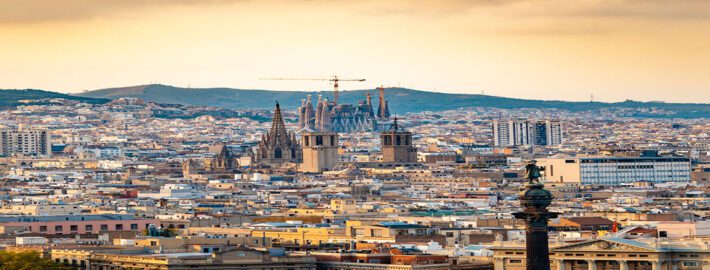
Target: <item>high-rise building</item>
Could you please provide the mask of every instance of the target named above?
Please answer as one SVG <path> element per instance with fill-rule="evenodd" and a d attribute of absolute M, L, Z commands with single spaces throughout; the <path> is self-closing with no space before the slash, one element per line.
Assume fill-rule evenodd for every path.
<path fill-rule="evenodd" d="M 501 147 L 509 146 L 532 145 L 558 145 L 562 143 L 563 136 L 561 123 L 557 120 L 541 120 L 537 121 L 524 119 L 512 119 L 510 120 L 493 120 L 493 132 L 494 146 Z"/>
<path fill-rule="evenodd" d="M 500 147 L 509 146 L 530 145 L 530 134 L 531 128 L 528 120 L 524 119 L 516 119 L 512 120 L 493 120 L 493 129 L 494 145 Z"/>
<path fill-rule="evenodd" d="M 382 161 L 389 163 L 408 163 L 417 162 L 417 149 L 413 146 L 412 139 L 412 133 L 405 130 L 398 126 L 397 119 L 395 116 L 393 124 L 389 130 L 381 133 L 381 139 L 383 156 Z"/>
<path fill-rule="evenodd" d="M 272 122 L 272 126 L 269 132 L 263 136 L 257 147 L 255 156 L 256 162 L 265 164 L 274 165 L 286 163 L 298 163 L 302 156 L 301 148 L 294 134 L 286 130 L 285 125 L 283 120 L 279 103 L 277 101 Z"/>
<path fill-rule="evenodd" d="M 23 155 L 46 156 L 51 155 L 50 133 L 46 130 L 24 129 L 21 128 L 16 130 L 10 129 L 4 129 L 0 130 L 0 156 Z"/>
<path fill-rule="evenodd" d="M 301 134 L 302 138 L 303 161 L 300 165 L 299 170 L 303 172 L 320 172 L 330 170 L 334 168 L 338 161 L 338 134 L 334 132 L 320 132 L 306 131 Z"/>
<path fill-rule="evenodd" d="M 534 123 L 532 135 L 534 136 L 533 141 L 534 145 L 558 145 L 563 143 L 562 127 L 560 121 L 556 120 L 541 120 Z"/>

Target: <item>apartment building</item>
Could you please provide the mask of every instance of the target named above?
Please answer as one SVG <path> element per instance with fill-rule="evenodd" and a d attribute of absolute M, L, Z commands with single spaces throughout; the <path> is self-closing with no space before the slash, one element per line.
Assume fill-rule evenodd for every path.
<path fill-rule="evenodd" d="M 46 130 L 22 129 L 0 129 L 0 156 L 24 155 L 39 156 L 50 156 L 51 152 L 50 133 Z"/>

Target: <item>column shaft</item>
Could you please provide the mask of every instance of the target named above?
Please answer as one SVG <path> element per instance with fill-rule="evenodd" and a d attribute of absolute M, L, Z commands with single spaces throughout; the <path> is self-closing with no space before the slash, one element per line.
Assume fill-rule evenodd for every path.
<path fill-rule="evenodd" d="M 624 260 L 620 261 L 619 260 L 620 270 L 629 270 L 628 262 Z"/>
<path fill-rule="evenodd" d="M 565 262 L 565 261 L 560 259 L 560 260 L 557 261 L 557 269 L 560 270 L 565 270 L 566 267 Z"/>

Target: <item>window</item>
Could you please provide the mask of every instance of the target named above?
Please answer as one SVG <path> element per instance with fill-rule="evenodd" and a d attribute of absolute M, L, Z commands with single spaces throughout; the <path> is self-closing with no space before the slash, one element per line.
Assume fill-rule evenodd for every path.
<path fill-rule="evenodd" d="M 138 230 L 138 224 L 131 224 L 130 227 L 131 230 Z"/>
<path fill-rule="evenodd" d="M 40 226 L 39 229 L 40 232 L 47 232 L 47 226 Z"/>
<path fill-rule="evenodd" d="M 115 226 L 115 230 L 123 230 L 123 224 L 116 224 Z"/>
<path fill-rule="evenodd" d="M 322 146 L 323 144 L 323 137 L 321 135 L 317 135 L 316 138 L 316 146 Z"/>
<path fill-rule="evenodd" d="M 446 237 L 454 237 L 454 233 L 452 232 L 446 232 Z"/>
<path fill-rule="evenodd" d="M 74 232 L 78 231 L 78 225 L 70 225 L 70 231 Z"/>
<path fill-rule="evenodd" d="M 683 266 L 686 267 L 696 267 L 698 266 L 698 262 L 694 261 L 685 261 L 687 262 L 683 262 Z"/>
<path fill-rule="evenodd" d="M 63 230 L 63 226 L 61 225 L 56 225 L 55 228 L 55 232 L 62 232 Z"/>
<path fill-rule="evenodd" d="M 100 226 L 100 230 L 103 231 L 107 231 L 108 229 L 108 225 L 106 224 L 101 224 Z"/>
<path fill-rule="evenodd" d="M 281 159 L 282 157 L 282 150 L 280 148 L 276 148 L 274 151 L 274 158 Z"/>
<path fill-rule="evenodd" d="M 511 259 L 509 262 L 512 264 L 521 264 L 522 262 L 522 260 L 518 259 Z"/>
<path fill-rule="evenodd" d="M 356 229 L 355 233 L 357 237 L 358 236 L 362 236 L 366 233 L 364 233 L 364 229 Z"/>
<path fill-rule="evenodd" d="M 93 230 L 93 225 L 85 225 L 85 231 L 88 232 L 92 232 Z"/>

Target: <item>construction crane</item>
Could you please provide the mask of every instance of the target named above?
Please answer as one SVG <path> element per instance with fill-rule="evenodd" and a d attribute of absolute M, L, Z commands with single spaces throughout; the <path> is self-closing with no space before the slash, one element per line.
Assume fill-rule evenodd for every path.
<path fill-rule="evenodd" d="M 344 81 L 363 82 L 367 80 L 363 79 L 342 79 L 337 77 L 339 76 L 332 76 L 332 78 L 262 78 L 259 80 L 295 80 L 318 81 L 328 81 L 333 82 L 333 87 L 334 103 L 336 104 L 338 103 L 339 91 L 339 82 Z"/>

